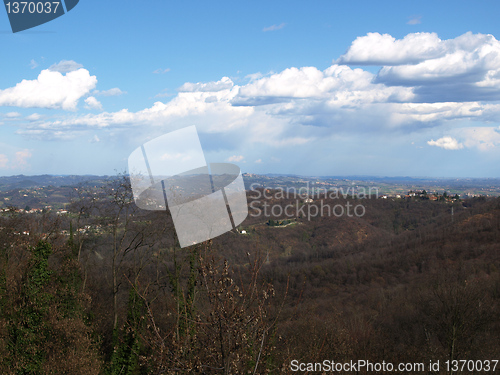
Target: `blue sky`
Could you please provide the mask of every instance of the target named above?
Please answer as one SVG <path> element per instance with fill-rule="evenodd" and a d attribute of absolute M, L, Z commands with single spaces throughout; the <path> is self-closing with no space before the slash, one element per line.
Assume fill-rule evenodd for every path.
<path fill-rule="evenodd" d="M 305 175 L 357 175 L 453 177 L 500 177 L 500 27 L 497 19 L 500 9 L 497 1 L 286 1 L 181 1 L 82 0 L 72 11 L 54 21 L 20 33 L 12 34 L 6 12 L 0 8 L 0 175 L 32 174 L 112 174 L 126 170 L 128 155 L 141 144 L 160 135 L 190 125 L 196 125 L 208 162 L 231 161 L 248 173 L 289 173 Z"/>

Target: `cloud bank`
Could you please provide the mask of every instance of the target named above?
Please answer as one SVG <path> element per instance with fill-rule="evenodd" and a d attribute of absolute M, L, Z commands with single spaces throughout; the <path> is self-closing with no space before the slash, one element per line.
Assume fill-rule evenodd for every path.
<path fill-rule="evenodd" d="M 491 35 L 469 33 L 443 41 L 434 33 L 412 33 L 399 40 L 387 34 L 371 33 L 354 40 L 346 52 L 325 69 L 314 67 L 291 67 L 280 72 L 265 75 L 255 72 L 245 84 L 225 77 L 213 82 L 184 83 L 178 90 L 177 95 L 167 102 L 156 102 L 151 107 L 135 112 L 124 109 L 115 112 L 89 113 L 55 119 L 40 118 L 25 125 L 19 132 L 26 135 L 64 138 L 76 137 L 79 132 L 101 130 L 117 133 L 123 130 L 131 139 L 140 134 L 157 134 L 196 124 L 202 133 L 219 135 L 213 142 L 219 146 L 237 149 L 241 144 L 263 144 L 275 147 L 293 147 L 332 137 L 346 135 L 372 135 L 392 137 L 447 126 L 447 136 L 424 142 L 425 146 L 457 151 L 466 148 L 476 148 L 482 151 L 494 149 L 500 144 L 497 140 L 500 135 L 492 124 L 500 120 L 500 43 Z M 14 88 L 0 91 L 0 104 L 52 108 L 75 109 L 79 99 L 88 95 L 98 81 L 86 70 L 81 68 L 65 74 L 44 70 L 36 81 L 23 81 Z M 42 89 L 32 97 L 28 85 L 52 88 L 57 95 L 41 95 Z M 94 96 L 105 93 L 96 90 L 86 100 L 87 107 L 99 109 L 100 104 Z M 380 71 L 373 73 L 354 66 L 380 66 Z M 468 131 L 464 125 L 471 121 L 475 123 L 475 132 Z M 58 84 L 42 86 L 47 81 Z M 107 90 L 119 94 L 120 89 Z M 240 151 L 229 154 L 239 156 Z"/>
<path fill-rule="evenodd" d="M 412 87 L 416 102 L 453 102 L 500 100 L 500 43 L 493 35 L 475 34 L 469 32 L 456 38 L 447 40 L 441 40 L 436 33 L 415 33 L 409 34 L 402 39 L 398 40 L 387 34 L 371 33 L 355 40 L 345 54 L 335 61 L 340 64 L 355 65 L 378 65 L 383 66 L 374 79 L 374 82 L 390 86 Z"/>

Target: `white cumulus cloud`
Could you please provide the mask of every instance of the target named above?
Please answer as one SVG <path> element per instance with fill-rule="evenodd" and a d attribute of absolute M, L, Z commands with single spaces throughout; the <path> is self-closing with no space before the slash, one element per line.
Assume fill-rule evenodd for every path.
<path fill-rule="evenodd" d="M 372 102 L 401 101 L 411 99 L 412 93 L 410 89 L 397 87 L 388 87 L 371 83 L 374 77 L 372 73 L 359 69 L 353 69 L 335 64 L 323 71 L 314 67 L 290 68 L 275 74 L 255 80 L 246 85 L 241 87 L 238 96 L 234 99 L 233 104 L 246 105 L 252 105 L 269 104 L 288 101 L 293 98 L 316 99 L 325 99 L 333 105 L 358 105 L 363 102 L 367 103 Z"/>
<path fill-rule="evenodd" d="M 89 109 L 102 110 L 102 105 L 95 97 L 91 96 L 85 99 L 86 107 Z"/>
<path fill-rule="evenodd" d="M 390 65 L 413 64 L 429 59 L 433 59 L 445 55 L 446 47 L 436 33 L 411 33 L 407 35 L 402 39 L 398 40 L 390 35 L 374 32 L 357 38 L 351 45 L 345 54 L 335 61 L 339 64 L 364 65 Z"/>
<path fill-rule="evenodd" d="M 219 81 L 215 82 L 201 83 L 202 82 L 196 83 L 190 83 L 188 82 L 182 85 L 178 90 L 180 92 L 215 92 L 230 89 L 234 86 L 233 82 L 229 77 L 224 77 Z"/>
<path fill-rule="evenodd" d="M 96 86 L 97 80 L 95 76 L 91 76 L 88 70 L 84 69 L 79 69 L 70 72 L 64 75 L 57 71 L 43 70 L 35 80 L 24 80 L 13 87 L 2 90 L 0 90 L 0 106 L 33 107 L 72 110 L 76 109 L 79 99 L 88 94 Z"/>
<path fill-rule="evenodd" d="M 433 140 L 427 142 L 430 146 L 434 146 L 442 148 L 446 150 L 458 150 L 463 148 L 464 146 L 455 139 L 451 137 L 447 136 L 439 139 L 435 141 Z"/>
<path fill-rule="evenodd" d="M 370 65 L 383 65 L 373 82 L 391 86 L 413 87 L 416 102 L 461 102 L 479 100 L 500 100 L 500 42 L 492 35 L 467 33 L 452 39 L 442 40 L 434 33 L 412 33 L 398 40 L 387 34 L 372 33 L 356 39 L 346 53 L 336 61 L 341 64 Z"/>

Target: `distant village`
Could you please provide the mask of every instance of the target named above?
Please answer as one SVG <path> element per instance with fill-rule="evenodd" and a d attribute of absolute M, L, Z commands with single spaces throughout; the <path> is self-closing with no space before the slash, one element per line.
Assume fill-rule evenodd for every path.
<path fill-rule="evenodd" d="M 25 207 L 24 209 L 15 207 L 8 207 L 0 209 L 0 213 L 13 212 L 17 213 L 36 214 L 41 214 L 49 211 L 53 211 L 51 206 L 46 206 L 43 208 L 33 208 Z M 63 209 L 60 209 L 54 212 L 58 215 L 63 215 L 68 213 L 68 211 Z"/>
<path fill-rule="evenodd" d="M 438 192 L 428 192 L 424 189 L 422 190 L 411 190 L 405 194 L 386 194 L 379 196 L 379 199 L 417 199 L 434 201 L 438 201 L 451 202 L 458 201 L 462 199 L 467 199 L 482 196 L 478 194 L 468 193 L 460 195 L 458 194 L 450 194 L 445 191 L 441 194 Z"/>
<path fill-rule="evenodd" d="M 379 195 L 371 194 L 372 199 L 375 195 L 379 199 L 417 199 L 434 201 L 449 202 L 459 201 L 464 199 L 468 199 L 478 197 L 485 196 L 485 195 L 470 193 L 460 194 L 462 195 L 449 193 L 445 191 L 443 193 L 435 192 L 428 192 L 425 189 L 421 190 L 411 190 L 404 194 L 385 194 Z M 355 195 L 353 193 L 352 197 L 359 197 L 366 198 L 369 196 L 360 192 L 359 194 Z M 310 197 L 303 200 L 303 203 L 312 203 L 316 200 Z M 351 197 L 349 193 L 346 197 Z"/>

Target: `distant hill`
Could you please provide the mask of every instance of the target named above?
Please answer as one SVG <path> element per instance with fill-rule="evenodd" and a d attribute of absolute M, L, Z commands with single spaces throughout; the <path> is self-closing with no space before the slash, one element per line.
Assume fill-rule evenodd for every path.
<path fill-rule="evenodd" d="M 308 187 L 325 189 L 338 188 L 346 189 L 353 186 L 378 186 L 380 194 L 401 194 L 411 190 L 444 191 L 454 194 L 471 194 L 493 196 L 500 196 L 500 178 L 459 178 L 455 179 L 447 178 L 386 177 L 368 176 L 324 176 L 318 177 L 287 174 L 260 174 L 243 173 L 246 190 L 250 190 L 252 185 L 273 188 Z M 75 186 L 83 182 L 94 182 L 98 185 L 117 176 L 79 175 L 46 175 L 32 176 L 21 175 L 0 177 L 0 191 L 5 192 L 12 190 L 42 187 L 56 187 Z"/>
<path fill-rule="evenodd" d="M 67 186 L 73 186 L 85 181 L 100 181 L 109 179 L 109 176 L 83 175 L 43 175 L 33 176 L 18 175 L 12 176 L 0 177 L 0 191 L 7 191 L 17 189 L 50 186 L 58 187 Z"/>

